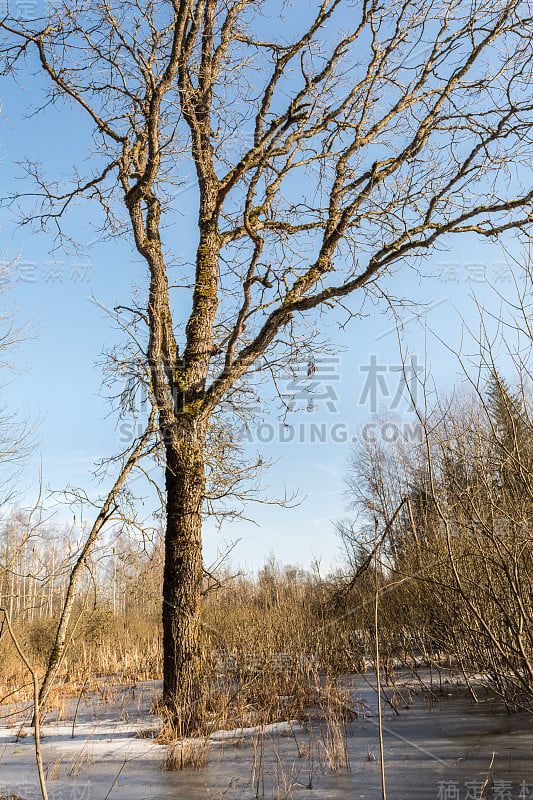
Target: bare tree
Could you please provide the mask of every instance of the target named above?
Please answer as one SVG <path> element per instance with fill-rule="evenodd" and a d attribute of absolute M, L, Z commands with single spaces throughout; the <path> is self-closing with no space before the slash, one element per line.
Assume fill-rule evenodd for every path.
<path fill-rule="evenodd" d="M 112 237 L 128 233 L 150 272 L 146 296 L 131 313 L 148 368 L 165 450 L 166 538 L 163 602 L 165 700 L 180 712 L 189 731 L 197 727 L 202 707 L 200 593 L 202 576 L 201 519 L 206 494 L 205 447 L 211 418 L 230 397 L 236 404 L 250 374 L 278 369 L 314 343 L 319 327 L 311 311 L 341 304 L 351 294 L 379 290 L 378 279 L 397 267 L 411 265 L 454 234 L 472 232 L 490 238 L 527 225 L 532 215 L 533 190 L 520 185 L 520 165 L 531 163 L 531 20 L 527 4 L 514 0 L 495 3 L 431 0 L 423 5 L 405 0 L 318 1 L 301 10 L 292 26 L 278 24 L 289 11 L 287 4 L 246 0 L 157 0 L 51 2 L 45 19 L 23 21 L 7 15 L 1 22 L 3 75 L 41 69 L 49 84 L 44 106 L 76 107 L 87 115 L 93 134 L 80 148 L 80 161 L 92 149 L 90 175 L 76 173 L 70 188 L 45 178 L 34 163 L 25 166 L 37 184 L 31 209 L 20 195 L 22 220 L 54 227 L 61 241 L 68 238 L 62 222 L 71 204 L 81 196 L 99 201 L 103 214 L 102 228 Z M 193 264 L 174 264 L 162 226 L 173 210 L 190 202 L 182 190 L 189 180 L 194 184 L 197 222 Z M 185 326 L 177 323 L 175 289 L 189 291 L 191 309 Z"/>
<path fill-rule="evenodd" d="M 10 407 L 0 394 L 0 508 L 14 501 L 17 494 L 17 480 L 20 476 L 20 471 L 34 444 L 34 429 L 30 421 L 21 413 Z M 38 327 L 29 320 L 23 321 L 18 309 L 8 300 L 16 282 L 17 260 L 10 260 L 5 253 L 0 255 L 0 365 L 5 383 L 9 382 L 7 377 L 16 373 L 19 363 L 17 352 L 23 344 L 36 334 Z"/>
<path fill-rule="evenodd" d="M 370 497 L 376 501 L 371 506 L 382 524 L 391 521 L 383 564 L 389 605 L 387 624 L 407 627 L 416 646 L 425 641 L 427 652 L 445 652 L 462 671 L 474 700 L 478 700 L 470 678 L 473 674 L 504 700 L 509 710 L 533 708 L 533 638 L 531 634 L 533 558 L 533 436 L 531 399 L 533 342 L 531 324 L 532 270 L 527 256 L 511 274 L 515 285 L 502 296 L 498 314 L 479 307 L 479 330 L 465 324 L 464 338 L 477 344 L 475 354 L 454 353 L 461 368 L 462 384 L 449 393 L 429 387 L 423 379 L 423 402 L 416 404 L 420 436 L 416 443 L 399 440 L 391 444 L 363 441 L 356 446 L 348 478 L 349 493 L 358 509 L 367 509 Z M 338 528 L 351 557 L 349 591 L 361 580 L 355 555 L 370 552 L 364 523 L 371 523 L 368 513 L 357 524 L 341 523 Z M 403 498 L 401 514 L 391 518 L 390 511 L 399 498 Z"/>

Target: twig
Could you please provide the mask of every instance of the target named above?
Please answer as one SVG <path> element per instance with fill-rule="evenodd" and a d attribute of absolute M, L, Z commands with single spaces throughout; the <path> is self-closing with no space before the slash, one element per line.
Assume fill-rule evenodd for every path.
<path fill-rule="evenodd" d="M 26 657 L 12 629 L 8 614 L 6 608 L 0 608 L 4 615 L 4 620 L 14 645 L 21 659 L 32 676 L 34 691 L 34 722 L 35 744 L 35 752 L 40 784 L 41 792 L 43 800 L 48 800 L 46 785 L 44 774 L 41 750 L 40 745 L 40 724 L 39 701 L 39 687 L 37 675 L 34 669 Z"/>

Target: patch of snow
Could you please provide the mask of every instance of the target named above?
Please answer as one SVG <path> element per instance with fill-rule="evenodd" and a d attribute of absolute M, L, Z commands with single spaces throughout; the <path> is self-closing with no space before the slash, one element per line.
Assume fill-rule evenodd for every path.
<path fill-rule="evenodd" d="M 213 742 L 232 740 L 239 738 L 250 738 L 260 734 L 267 735 L 282 735 L 291 736 L 295 730 L 300 730 L 300 726 L 296 720 L 280 722 L 254 726 L 252 727 L 238 728 L 231 730 L 219 730 L 209 736 L 209 740 Z"/>

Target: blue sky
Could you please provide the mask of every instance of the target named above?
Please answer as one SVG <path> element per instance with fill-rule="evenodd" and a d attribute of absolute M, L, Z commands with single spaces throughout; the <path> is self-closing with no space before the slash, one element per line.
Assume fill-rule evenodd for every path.
<path fill-rule="evenodd" d="M 23 349 L 24 370 L 4 389 L 11 407 L 21 409 L 37 422 L 39 443 L 30 460 L 24 480 L 23 496 L 28 502 L 34 496 L 41 462 L 44 485 L 58 491 L 68 484 L 80 486 L 91 494 L 98 489 L 91 472 L 97 459 L 112 455 L 121 447 L 116 422 L 100 390 L 101 374 L 96 365 L 103 351 L 118 337 L 102 307 L 128 303 L 133 287 L 143 283 L 146 271 L 128 241 L 96 242 L 90 222 L 91 206 L 74 208 L 70 226 L 78 241 L 88 246 L 77 256 L 50 252 L 51 237 L 17 227 L 12 214 L 3 211 L 1 241 L 8 258 L 18 258 L 18 282 L 12 295 L 23 319 L 38 319 L 42 332 Z M 284 487 L 301 491 L 302 504 L 290 510 L 254 504 L 245 510 L 258 524 L 237 521 L 219 531 L 207 521 L 204 536 L 207 562 L 226 541 L 241 540 L 234 552 L 235 562 L 256 569 L 271 552 L 284 562 L 308 566 L 316 557 L 326 569 L 333 565 L 339 551 L 332 521 L 344 514 L 343 477 L 352 439 L 372 413 L 368 402 L 360 403 L 366 373 L 362 370 L 375 354 L 392 397 L 397 390 L 399 375 L 393 368 L 401 364 L 392 316 L 369 304 L 366 317 L 353 321 L 341 331 L 334 316 L 327 322 L 327 332 L 338 349 L 338 361 L 327 366 L 329 402 L 317 400 L 316 410 L 293 413 L 291 422 L 308 437 L 310 423 L 327 425 L 329 439 L 325 444 L 294 441 L 284 444 L 266 441 L 251 445 L 276 463 L 263 480 L 269 494 L 282 494 Z M 498 246 L 472 237 L 452 240 L 453 250 L 439 252 L 422 265 L 424 277 L 405 269 L 387 279 L 387 288 L 396 295 L 428 305 L 431 309 L 405 327 L 406 348 L 430 365 L 433 378 L 440 387 L 450 386 L 459 370 L 455 358 L 427 330 L 428 326 L 452 348 L 461 341 L 461 315 L 475 325 L 477 313 L 471 294 L 494 309 L 498 302 L 484 274 L 503 292 L 509 284 L 500 282 L 499 266 L 506 258 Z M 0 121 L 0 163 L 3 191 L 17 190 L 20 171 L 15 162 L 25 156 L 42 159 L 47 171 L 60 179 L 64 164 L 76 158 L 83 123 L 77 114 L 49 111 L 37 120 L 25 118 L 26 109 L 38 97 L 28 90 L 5 83 L 2 89 L 2 117 Z M 192 201 L 185 195 L 182 214 L 170 233 L 175 253 L 185 252 L 193 231 Z M 347 435 L 347 441 L 331 442 L 331 429 L 336 423 Z M 275 430 L 278 426 L 277 414 L 270 412 L 265 419 Z M 391 397 L 378 396 L 380 410 L 390 405 Z M 268 439 L 269 428 L 263 427 L 263 439 Z"/>

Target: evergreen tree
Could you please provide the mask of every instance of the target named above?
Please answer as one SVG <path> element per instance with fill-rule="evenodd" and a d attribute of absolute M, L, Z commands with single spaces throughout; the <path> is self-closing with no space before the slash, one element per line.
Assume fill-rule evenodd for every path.
<path fill-rule="evenodd" d="M 521 505 L 528 491 L 533 463 L 533 437 L 522 399 L 511 390 L 507 382 L 495 369 L 490 376 L 486 392 L 488 412 L 494 435 L 494 440 L 490 449 L 493 467 L 494 483 L 502 506 L 509 502 Z"/>

